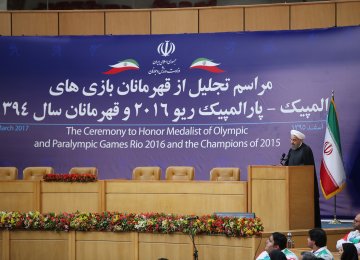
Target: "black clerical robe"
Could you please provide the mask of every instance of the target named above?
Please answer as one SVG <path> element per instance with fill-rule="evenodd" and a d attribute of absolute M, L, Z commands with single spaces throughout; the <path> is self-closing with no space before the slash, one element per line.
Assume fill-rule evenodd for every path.
<path fill-rule="evenodd" d="M 310 147 L 304 143 L 302 143 L 302 145 L 298 148 L 296 150 L 290 149 L 288 153 L 286 162 L 285 163 L 286 166 L 293 166 L 310 165 L 314 165 L 314 199 L 315 227 L 321 227 L 320 209 L 319 202 L 319 193 L 318 184 L 313 153 Z"/>

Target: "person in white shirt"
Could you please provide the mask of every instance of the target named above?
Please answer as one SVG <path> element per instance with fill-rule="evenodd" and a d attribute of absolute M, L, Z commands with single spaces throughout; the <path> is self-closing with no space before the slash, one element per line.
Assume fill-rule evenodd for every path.
<path fill-rule="evenodd" d="M 326 243 L 327 245 L 327 237 L 326 233 L 323 229 L 319 228 L 315 228 L 308 231 L 308 245 L 312 250 L 311 252 L 317 257 L 326 260 L 334 260 L 334 258 L 332 254 L 327 248 Z"/>
<path fill-rule="evenodd" d="M 297 256 L 291 251 L 287 248 L 286 249 L 287 240 L 286 236 L 283 234 L 278 232 L 274 232 L 267 240 L 265 246 L 265 251 L 264 251 L 255 259 L 258 260 L 270 260 L 270 256 L 269 255 L 271 251 L 275 250 L 279 250 L 283 252 L 288 260 L 298 260 Z"/>
<path fill-rule="evenodd" d="M 345 243 L 353 243 L 355 246 L 357 250 L 358 254 L 360 254 L 360 213 L 359 213 L 355 216 L 353 226 L 354 230 L 345 235 L 342 239 L 338 240 L 336 244 L 336 248 L 340 251 L 342 248 L 342 244 Z"/>

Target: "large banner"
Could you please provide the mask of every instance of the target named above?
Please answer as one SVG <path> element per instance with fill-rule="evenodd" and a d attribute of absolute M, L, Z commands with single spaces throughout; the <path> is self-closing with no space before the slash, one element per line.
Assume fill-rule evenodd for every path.
<path fill-rule="evenodd" d="M 210 169 L 214 167 L 239 167 L 241 171 L 241 180 L 247 180 L 247 165 L 276 165 L 280 163 L 281 155 L 290 149 L 290 129 L 302 131 L 306 136 L 305 142 L 312 147 L 319 172 L 326 121 L 331 92 L 335 91 L 345 166 L 349 182 L 346 190 L 338 196 L 338 215 L 353 216 L 359 209 L 360 194 L 356 191 L 359 186 L 359 148 L 360 118 L 356 111 L 359 107 L 360 39 L 360 26 L 322 30 L 168 35 L 124 36 L 38 37 L 0 37 L 0 79 L 1 89 L 0 102 L 1 166 L 17 166 L 20 170 L 29 166 L 53 166 L 57 173 L 66 173 L 73 166 L 94 166 L 98 168 L 100 179 L 131 178 L 132 169 L 138 166 L 160 166 L 164 173 L 167 166 L 195 166 L 195 180 L 208 180 Z M 321 215 L 332 215 L 332 199 L 326 203 L 322 196 Z"/>

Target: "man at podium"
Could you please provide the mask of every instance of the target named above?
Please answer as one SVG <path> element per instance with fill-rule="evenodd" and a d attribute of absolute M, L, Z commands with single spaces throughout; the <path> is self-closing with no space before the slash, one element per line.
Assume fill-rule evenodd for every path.
<path fill-rule="evenodd" d="M 285 164 L 287 166 L 314 165 L 314 213 L 315 227 L 321 227 L 320 211 L 319 200 L 319 194 L 317 177 L 315 168 L 315 164 L 312 150 L 309 146 L 304 143 L 305 135 L 299 131 L 295 130 L 291 130 L 290 134 L 291 136 L 291 147 L 289 150 Z"/>

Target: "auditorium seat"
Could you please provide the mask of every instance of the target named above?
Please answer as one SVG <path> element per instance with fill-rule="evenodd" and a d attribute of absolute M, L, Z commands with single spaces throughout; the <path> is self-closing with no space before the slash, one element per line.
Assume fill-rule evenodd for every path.
<path fill-rule="evenodd" d="M 132 179 L 135 180 L 160 180 L 161 176 L 161 168 L 157 166 L 148 166 L 144 167 L 137 167 L 133 169 L 132 175 Z"/>
<path fill-rule="evenodd" d="M 69 174 L 92 174 L 96 176 L 98 176 L 98 169 L 95 167 L 74 167 L 70 169 Z"/>
<path fill-rule="evenodd" d="M 0 167 L 0 181 L 11 180 L 16 180 L 18 177 L 18 169 L 15 167 Z"/>
<path fill-rule="evenodd" d="M 23 179 L 26 180 L 42 180 L 44 175 L 54 173 L 54 169 L 51 167 L 28 167 L 23 170 Z"/>
<path fill-rule="evenodd" d="M 240 169 L 238 168 L 233 168 L 219 167 L 215 167 L 217 168 L 213 168 L 210 172 L 210 180 L 213 181 L 240 181 Z"/>
<path fill-rule="evenodd" d="M 171 166 L 166 169 L 166 174 L 165 179 L 168 180 L 174 180 L 178 181 L 178 180 L 182 181 L 193 180 L 194 178 L 194 174 L 195 170 L 194 167 L 188 166 Z"/>

